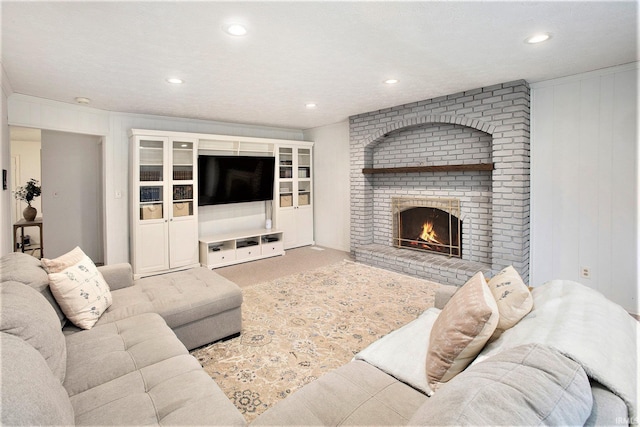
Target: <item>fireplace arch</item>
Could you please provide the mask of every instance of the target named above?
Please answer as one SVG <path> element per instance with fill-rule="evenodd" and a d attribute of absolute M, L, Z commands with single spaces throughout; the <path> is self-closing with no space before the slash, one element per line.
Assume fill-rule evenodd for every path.
<path fill-rule="evenodd" d="M 383 129 L 377 130 L 367 137 L 363 142 L 365 151 L 371 151 L 373 147 L 388 137 L 390 133 L 422 126 L 429 124 L 455 124 L 474 129 L 490 134 L 494 134 L 495 126 L 481 120 L 455 115 L 426 115 L 409 119 L 396 121 L 390 123 Z"/>

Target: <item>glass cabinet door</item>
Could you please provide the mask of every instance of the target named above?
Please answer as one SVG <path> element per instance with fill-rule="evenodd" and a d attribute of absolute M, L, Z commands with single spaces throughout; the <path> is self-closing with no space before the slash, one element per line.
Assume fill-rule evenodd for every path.
<path fill-rule="evenodd" d="M 278 190 L 279 198 L 276 202 L 279 208 L 291 208 L 296 209 L 299 207 L 311 205 L 312 177 L 312 153 L 310 148 L 290 147 L 278 147 L 278 166 L 279 170 L 278 181 Z"/>
<path fill-rule="evenodd" d="M 173 218 L 188 216 L 193 216 L 194 210 L 194 143 L 190 141 L 172 141 L 172 178 L 173 182 L 172 189 L 172 211 L 171 213 Z"/>
<path fill-rule="evenodd" d="M 193 161 L 193 142 L 189 142 L 173 141 L 172 154 L 172 168 L 173 174 L 172 179 L 175 181 L 189 181 L 193 180 L 193 172 L 194 168 Z"/>
<path fill-rule="evenodd" d="M 285 207 L 292 207 L 294 202 L 293 195 L 294 190 L 293 183 L 293 149 L 289 147 L 280 147 L 278 151 L 279 183 L 279 200 L 277 200 L 278 206 L 282 208 Z"/>
<path fill-rule="evenodd" d="M 140 192 L 139 198 L 140 204 L 140 220 L 164 219 L 163 205 L 164 183 L 163 184 L 164 174 L 164 141 L 160 140 L 141 140 L 139 146 L 139 170 Z"/>
<path fill-rule="evenodd" d="M 297 177 L 298 183 L 297 187 L 298 191 L 297 196 L 297 206 L 305 206 L 311 204 L 311 150 L 306 148 L 298 148 L 297 153 Z"/>
<path fill-rule="evenodd" d="M 280 147 L 279 150 L 279 179 L 289 179 L 293 178 L 293 148 Z"/>
<path fill-rule="evenodd" d="M 298 151 L 298 157 L 297 166 L 298 172 L 297 177 L 300 179 L 309 179 L 311 176 L 311 150 L 307 149 L 299 148 Z"/>

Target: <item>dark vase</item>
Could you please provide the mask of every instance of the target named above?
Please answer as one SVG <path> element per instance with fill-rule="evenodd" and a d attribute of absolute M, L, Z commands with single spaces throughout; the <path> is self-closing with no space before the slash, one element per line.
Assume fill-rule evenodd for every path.
<path fill-rule="evenodd" d="M 35 218 L 37 214 L 37 209 L 31 206 L 27 206 L 23 211 L 23 216 L 26 221 L 34 221 Z"/>

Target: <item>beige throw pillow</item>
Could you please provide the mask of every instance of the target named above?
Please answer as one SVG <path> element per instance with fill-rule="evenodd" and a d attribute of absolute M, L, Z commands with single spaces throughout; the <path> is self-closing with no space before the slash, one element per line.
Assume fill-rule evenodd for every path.
<path fill-rule="evenodd" d="M 497 304 L 484 278 L 482 272 L 478 272 L 457 291 L 445 306 L 435 322 L 431 331 L 426 361 L 426 368 L 427 382 L 434 392 L 440 384 L 448 381 L 467 367 L 482 349 L 493 333 L 498 323 L 499 315 Z"/>
<path fill-rule="evenodd" d="M 499 314 L 499 321 L 496 330 L 490 340 L 497 339 L 504 331 L 512 327 L 531 311 L 533 307 L 533 298 L 528 288 L 518 273 L 512 265 L 504 269 L 490 280 L 488 285 L 497 303 Z"/>
<path fill-rule="evenodd" d="M 54 297 L 69 320 L 78 327 L 84 329 L 91 329 L 112 302 L 112 298 L 109 287 L 103 277 L 89 257 L 84 254 L 78 247 L 54 261 L 50 264 L 56 272 L 49 272 L 49 284 Z M 74 264 L 61 268 L 70 261 L 74 261 L 79 258 Z M 82 252 L 82 256 L 78 258 L 78 251 Z"/>

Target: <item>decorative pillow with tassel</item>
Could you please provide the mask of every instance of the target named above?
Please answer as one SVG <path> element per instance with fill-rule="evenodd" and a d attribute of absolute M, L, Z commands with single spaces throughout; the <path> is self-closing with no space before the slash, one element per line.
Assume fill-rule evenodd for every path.
<path fill-rule="evenodd" d="M 506 330 L 514 326 L 533 309 L 533 298 L 529 289 L 513 266 L 508 266 L 488 281 L 488 285 L 497 303 L 499 314 L 499 320 L 496 330 L 490 339 L 491 342 L 496 339 Z"/>

